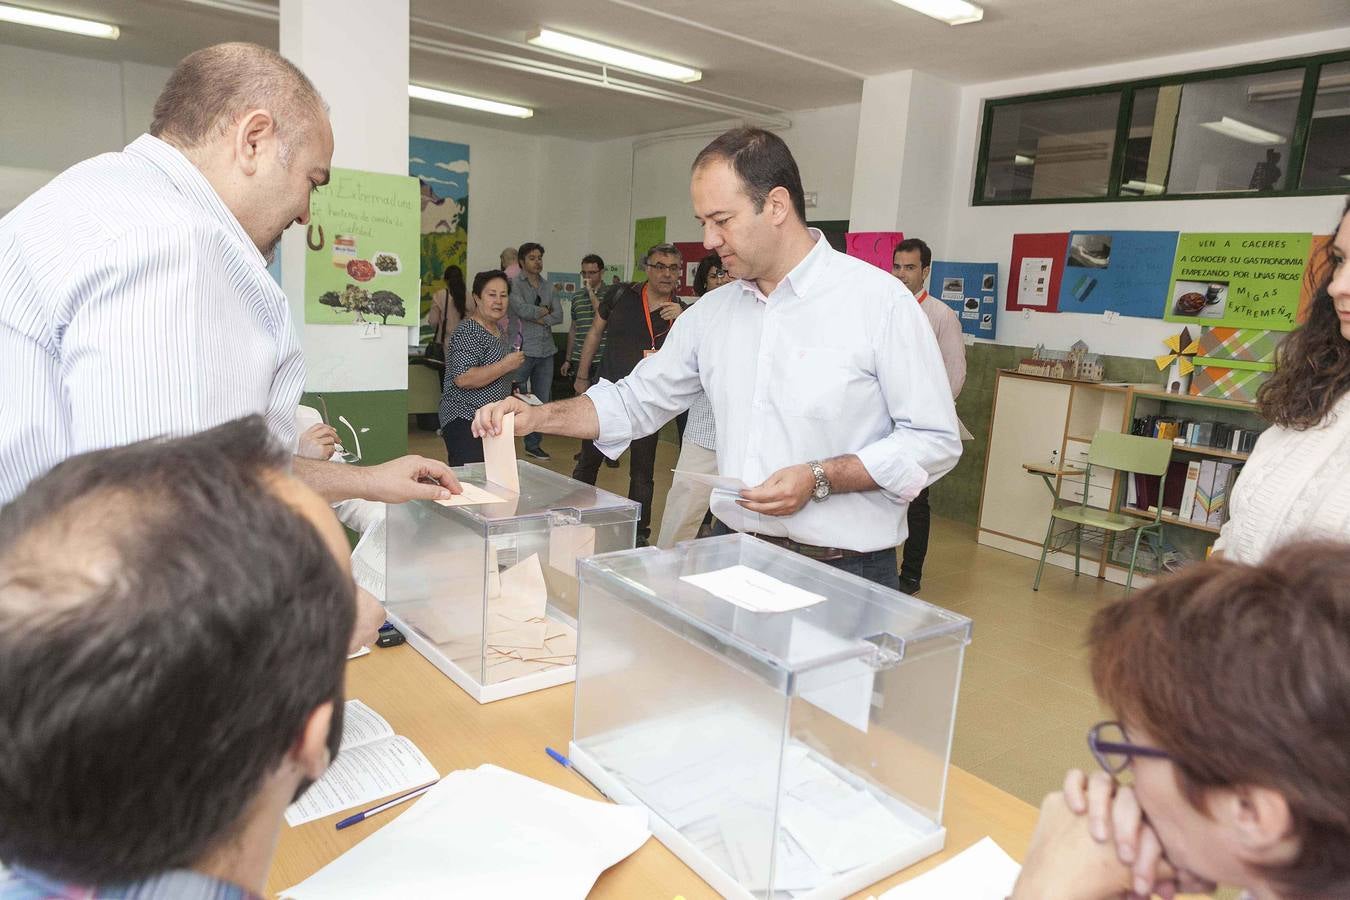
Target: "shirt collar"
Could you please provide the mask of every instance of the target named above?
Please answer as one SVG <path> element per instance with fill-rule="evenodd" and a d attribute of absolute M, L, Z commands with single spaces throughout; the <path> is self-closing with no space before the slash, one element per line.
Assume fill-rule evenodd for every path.
<path fill-rule="evenodd" d="M 814 246 L 784 278 L 782 283 L 787 283 L 794 295 L 800 298 L 808 295 L 812 286 L 822 275 L 828 267 L 830 256 L 837 252 L 829 244 L 819 229 L 807 228 L 814 241 Z M 753 279 L 742 279 L 741 283 L 758 301 L 767 302 L 767 298 L 762 293 Z"/>
<path fill-rule="evenodd" d="M 179 150 L 163 140 L 149 134 L 143 134 L 125 148 L 124 152 L 148 161 L 162 171 L 179 192 L 201 208 L 230 232 L 260 266 L 266 267 L 266 260 L 233 214 L 200 170 Z"/>

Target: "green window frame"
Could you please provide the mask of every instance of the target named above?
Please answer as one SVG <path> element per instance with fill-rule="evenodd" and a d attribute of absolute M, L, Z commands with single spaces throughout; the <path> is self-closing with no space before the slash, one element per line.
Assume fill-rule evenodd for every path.
<path fill-rule="evenodd" d="M 971 206 L 1007 206 L 1072 203 L 1131 202 L 1158 202 L 1205 199 L 1245 199 L 1274 197 L 1338 195 L 1350 193 L 1350 186 L 1304 189 L 1299 186 L 1303 173 L 1306 148 L 1321 70 L 1324 65 L 1350 61 L 1350 51 L 1341 51 L 1243 65 L 1009 97 L 986 99 L 983 104 L 978 157 Z M 1234 192 L 1121 195 L 1120 190 L 1133 107 L 1134 92 L 1141 89 L 1158 88 L 1299 68 L 1304 67 L 1303 84 L 1289 150 L 1287 188 Z M 984 193 L 989 164 L 989 154 L 994 111 L 1002 107 L 1051 100 L 1067 99 L 1117 93 L 1121 96 L 1105 196 L 985 199 Z"/>

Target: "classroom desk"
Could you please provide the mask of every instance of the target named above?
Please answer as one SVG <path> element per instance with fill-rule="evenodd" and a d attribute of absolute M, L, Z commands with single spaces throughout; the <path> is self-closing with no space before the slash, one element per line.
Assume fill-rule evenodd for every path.
<path fill-rule="evenodd" d="M 565 685 L 480 706 L 415 651 L 406 645 L 395 648 L 374 648 L 371 654 L 348 663 L 347 697 L 363 700 L 390 723 L 396 733 L 411 738 L 441 773 L 492 763 L 587 797 L 601 797 L 583 778 L 553 762 L 543 750 L 547 745 L 565 753 L 572 733 L 573 685 Z M 1014 858 L 1022 858 L 1028 847 L 1038 812 L 1032 806 L 957 768 L 950 767 L 945 807 L 946 850 L 856 895 L 861 898 L 907 880 L 989 834 Z M 296 884 L 414 805 L 409 803 L 339 832 L 333 827 L 349 810 L 292 829 L 284 825 L 267 884 L 268 897 Z M 591 897 L 666 900 L 681 895 L 688 900 L 718 897 L 715 892 L 662 844 L 652 838 L 638 851 L 601 875 Z"/>

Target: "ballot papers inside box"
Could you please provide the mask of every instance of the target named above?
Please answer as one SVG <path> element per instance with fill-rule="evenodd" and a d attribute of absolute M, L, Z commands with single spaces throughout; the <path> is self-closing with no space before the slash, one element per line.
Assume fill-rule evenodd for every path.
<path fill-rule="evenodd" d="M 481 703 L 573 681 L 577 648 L 578 558 L 634 547 L 639 504 L 524 462 L 517 462 L 518 492 L 487 480 L 482 463 L 454 469 L 470 500 L 449 504 L 417 502 L 389 506 L 387 525 L 387 613 L 417 650 Z"/>
<path fill-rule="evenodd" d="M 653 832 L 724 897 L 839 899 L 943 848 L 942 809 L 957 693 L 971 620 L 748 536 L 734 535 L 686 543 L 668 551 L 647 548 L 592 557 L 581 562 L 580 643 L 571 759 L 574 766 L 614 800 L 648 809 Z"/>

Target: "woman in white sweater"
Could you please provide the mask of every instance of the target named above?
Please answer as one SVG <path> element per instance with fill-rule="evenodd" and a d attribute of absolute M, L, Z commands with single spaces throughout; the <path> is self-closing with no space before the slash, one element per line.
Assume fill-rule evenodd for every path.
<path fill-rule="evenodd" d="M 1298 538 L 1338 538 L 1350 542 L 1350 264 L 1350 205 L 1348 201 L 1331 244 L 1328 271 L 1313 299 L 1307 321 L 1281 344 L 1276 372 L 1258 393 L 1259 412 L 1272 425 L 1260 437 L 1234 488 L 1230 504 L 1231 516 L 1214 547 L 1226 557 L 1248 563 L 1259 563 L 1273 548 Z"/>

